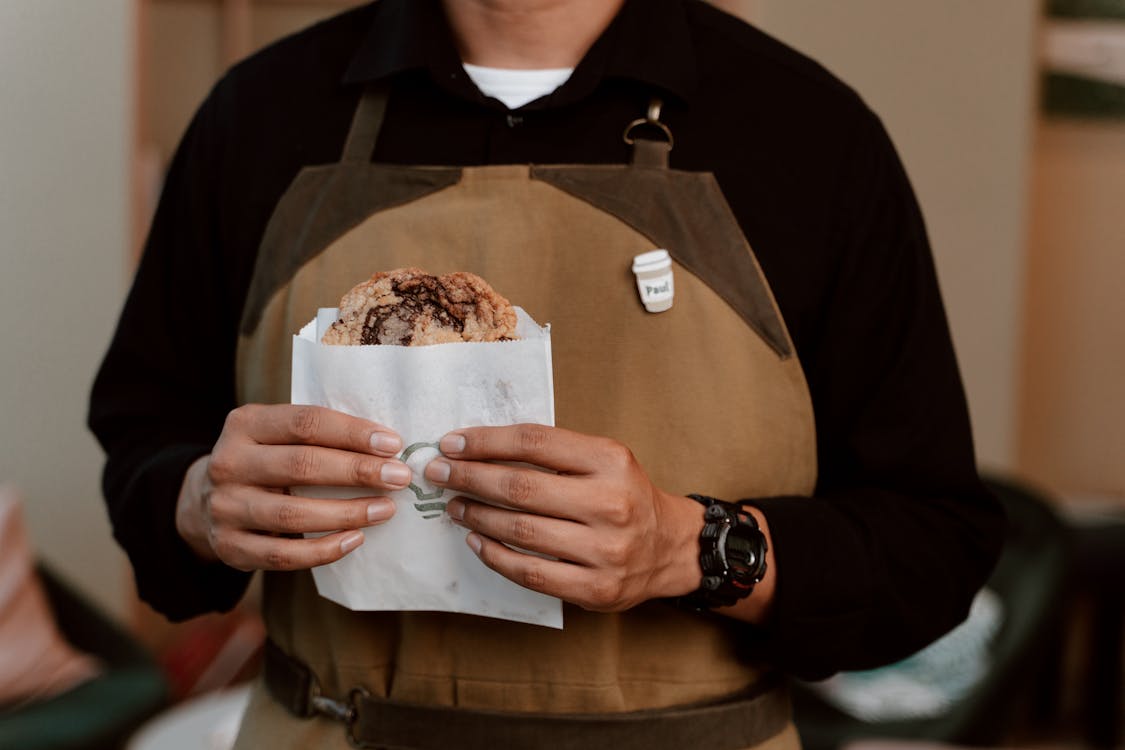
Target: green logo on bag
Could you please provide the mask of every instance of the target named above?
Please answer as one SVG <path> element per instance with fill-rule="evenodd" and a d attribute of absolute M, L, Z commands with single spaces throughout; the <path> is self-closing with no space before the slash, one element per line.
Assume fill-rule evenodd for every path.
<path fill-rule="evenodd" d="M 445 511 L 446 503 L 439 500 L 445 493 L 445 488 L 431 487 L 428 491 L 418 483 L 424 481 L 419 478 L 409 484 L 408 488 L 414 493 L 418 502 L 413 503 L 415 509 L 422 514 L 423 518 L 438 518 Z M 439 454 L 438 442 L 416 442 L 405 448 L 399 457 L 404 463 L 420 451 L 428 448 Z M 421 470 L 415 473 L 420 476 Z"/>

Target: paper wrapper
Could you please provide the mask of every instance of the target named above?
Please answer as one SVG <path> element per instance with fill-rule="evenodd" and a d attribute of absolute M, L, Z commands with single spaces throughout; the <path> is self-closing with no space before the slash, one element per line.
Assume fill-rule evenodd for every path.
<path fill-rule="evenodd" d="M 330 346 L 319 343 L 324 329 L 336 319 L 336 309 L 324 309 L 293 338 L 291 403 L 323 406 L 381 423 L 399 433 L 406 447 L 400 457 L 415 473 L 410 489 L 389 493 L 398 508 L 391 521 L 364 530 L 365 543 L 335 563 L 312 569 L 319 594 L 352 610 L 421 610 L 465 613 L 562 628 L 561 601 L 517 585 L 486 567 L 465 543 L 466 530 L 452 523 L 443 508 L 455 493 L 430 485 L 421 474 L 427 464 L 438 455 L 437 442 L 445 433 L 461 427 L 523 423 L 554 424 L 550 326 L 541 327 L 518 307 L 518 340 L 505 342 L 457 343 L 415 347 L 391 346 Z M 294 493 L 316 497 L 358 497 L 372 494 L 369 489 L 293 487 Z"/>

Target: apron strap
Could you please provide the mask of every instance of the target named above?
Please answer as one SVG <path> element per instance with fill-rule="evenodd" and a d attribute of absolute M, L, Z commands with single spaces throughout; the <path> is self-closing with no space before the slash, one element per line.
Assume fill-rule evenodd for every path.
<path fill-rule="evenodd" d="M 578 714 L 520 713 L 414 704 L 372 696 L 362 685 L 351 688 L 346 695 L 326 696 L 311 668 L 267 639 L 264 654 L 263 677 L 268 694 L 292 715 L 299 718 L 325 717 L 339 722 L 352 747 L 379 750 L 444 750 L 453 746 L 462 750 L 489 750 L 493 748 L 575 750 L 604 747 L 620 750 L 679 750 L 692 747 L 725 750 L 756 747 L 783 732 L 791 718 L 789 693 L 777 675 L 768 676 L 755 686 L 715 702 L 620 713 Z"/>
<path fill-rule="evenodd" d="M 385 83 L 371 84 L 362 94 L 356 109 L 342 153 L 341 162 L 362 163 L 370 162 L 384 118 L 389 91 Z"/>
<path fill-rule="evenodd" d="M 627 126 L 623 135 L 624 141 L 632 147 L 632 165 L 636 167 L 668 169 L 668 156 L 673 146 L 674 139 L 670 130 L 666 124 L 660 121 L 660 117 L 663 101 L 655 96 L 650 102 L 645 117 L 634 120 Z M 633 131 L 641 129 L 661 134 L 664 138 L 660 140 L 638 136 L 634 137 Z"/>

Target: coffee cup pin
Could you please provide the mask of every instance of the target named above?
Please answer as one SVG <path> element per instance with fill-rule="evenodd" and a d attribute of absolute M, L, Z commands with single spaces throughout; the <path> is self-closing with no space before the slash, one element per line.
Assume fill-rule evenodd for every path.
<path fill-rule="evenodd" d="M 674 281 L 671 260 L 666 249 L 656 249 L 635 256 L 632 265 L 632 271 L 635 275 L 638 292 L 641 300 L 648 312 L 655 313 L 666 311 L 672 307 L 674 292 Z"/>

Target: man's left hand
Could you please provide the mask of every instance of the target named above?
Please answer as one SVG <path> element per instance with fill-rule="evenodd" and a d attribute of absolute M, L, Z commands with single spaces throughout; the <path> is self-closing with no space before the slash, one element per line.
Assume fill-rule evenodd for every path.
<path fill-rule="evenodd" d="M 487 566 L 521 585 L 597 612 L 623 611 L 650 599 L 684 595 L 699 587 L 698 538 L 704 522 L 698 505 L 689 498 L 668 493 L 655 486 L 627 447 L 613 440 L 540 425 L 525 424 L 503 427 L 466 428 L 445 435 L 439 443 L 443 456 L 432 461 L 425 470 L 426 479 L 440 486 L 476 496 L 481 501 L 459 496 L 448 503 L 447 511 L 454 520 L 471 530 L 466 540 Z M 517 462 L 531 466 L 504 465 L 496 461 Z"/>

